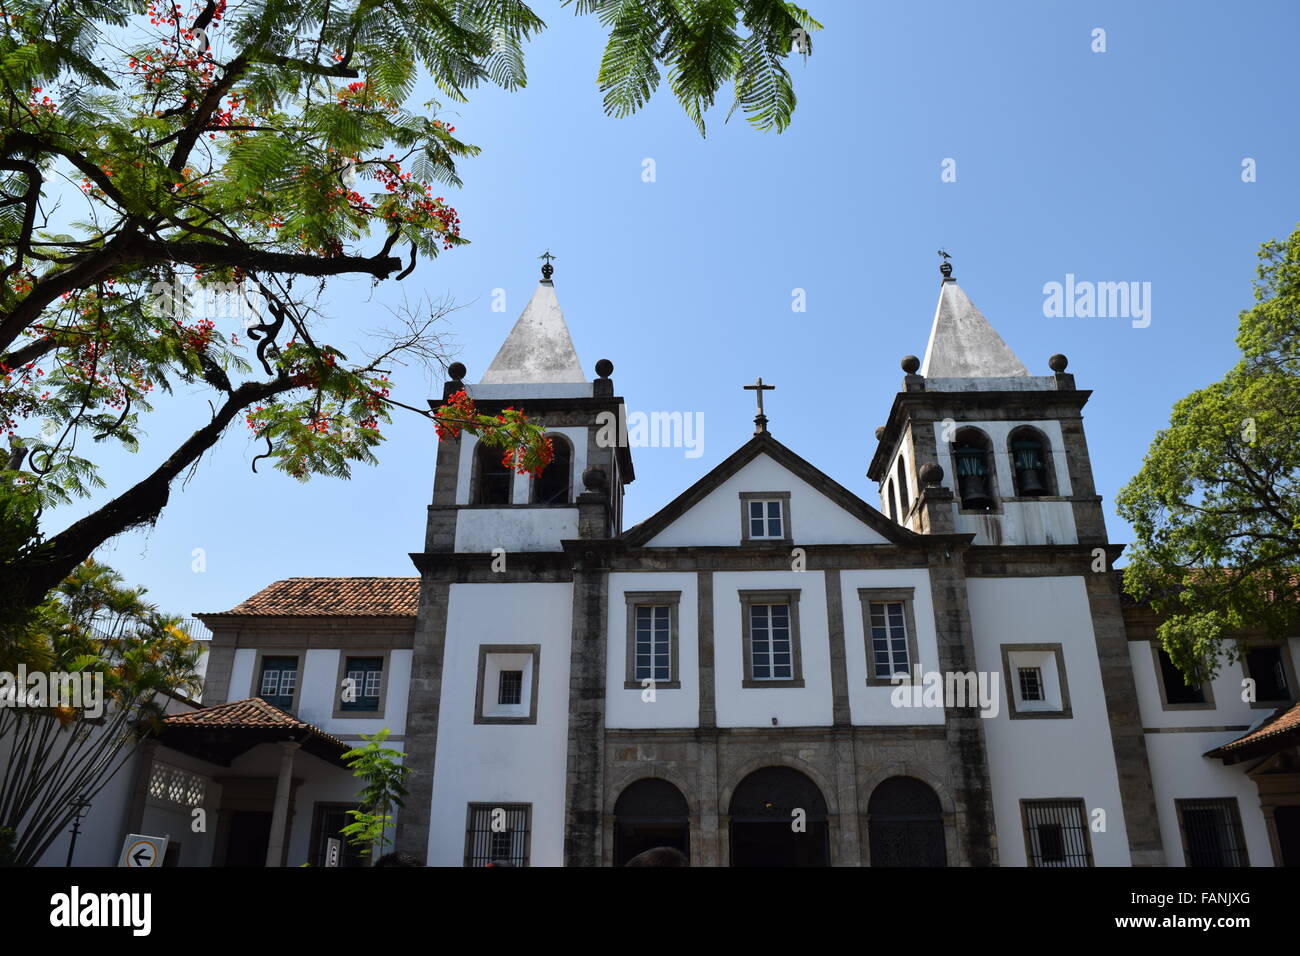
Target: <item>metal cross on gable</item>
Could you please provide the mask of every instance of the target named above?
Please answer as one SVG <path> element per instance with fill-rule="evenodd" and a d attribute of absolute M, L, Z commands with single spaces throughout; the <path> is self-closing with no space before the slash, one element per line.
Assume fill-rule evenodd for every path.
<path fill-rule="evenodd" d="M 755 424 L 755 435 L 766 432 L 768 419 L 764 413 L 763 400 L 763 391 L 774 390 L 776 386 L 763 383 L 762 377 L 758 377 L 753 385 L 743 385 L 744 390 L 752 390 L 756 391 L 758 413 L 754 420 Z"/>

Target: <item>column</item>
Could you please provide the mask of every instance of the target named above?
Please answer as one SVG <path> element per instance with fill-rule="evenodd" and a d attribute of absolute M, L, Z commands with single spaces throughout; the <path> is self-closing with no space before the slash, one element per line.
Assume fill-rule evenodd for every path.
<path fill-rule="evenodd" d="M 280 766 L 275 795 L 270 837 L 268 842 L 266 867 L 280 867 L 287 838 L 286 830 L 294 754 L 301 745 L 295 741 L 285 741 L 280 743 L 281 751 Z"/>

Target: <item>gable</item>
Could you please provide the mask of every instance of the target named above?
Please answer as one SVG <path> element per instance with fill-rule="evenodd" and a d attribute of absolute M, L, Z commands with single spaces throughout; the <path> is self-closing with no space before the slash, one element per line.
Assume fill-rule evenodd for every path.
<path fill-rule="evenodd" d="M 899 526 L 766 434 L 761 433 L 658 513 L 627 533 L 629 544 L 652 547 L 737 546 L 742 544 L 742 494 L 764 493 L 789 494 L 788 521 L 794 544 L 886 544 L 914 537 L 913 533 Z"/>

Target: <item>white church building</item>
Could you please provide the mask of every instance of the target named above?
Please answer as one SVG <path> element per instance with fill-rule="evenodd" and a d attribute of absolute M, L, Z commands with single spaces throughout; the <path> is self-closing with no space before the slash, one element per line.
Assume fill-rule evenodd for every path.
<path fill-rule="evenodd" d="M 1267 866 L 1300 863 L 1300 708 L 1295 706 L 1300 639 L 1269 646 L 1243 634 L 1245 656 L 1203 687 L 1187 687 L 1154 640 L 1155 617 L 1122 595 L 1085 440 L 1082 411 L 1089 398 L 1057 354 L 1044 375 L 1031 374 L 957 284 L 946 261 L 925 357 L 903 359 L 904 376 L 868 466 L 874 505 L 830 478 L 770 431 L 760 403 L 754 436 L 645 521 L 624 528 L 624 493 L 634 477 L 632 450 L 609 425 L 627 413 L 604 359 L 587 378 L 562 315 L 548 264 L 536 292 L 478 385 L 457 362 L 443 397 L 465 389 L 484 413 L 520 406 L 555 438 L 556 458 L 539 479 L 512 474 L 470 435 L 439 443 L 426 533 L 411 578 L 292 578 L 274 583 L 229 611 L 200 615 L 214 633 L 202 709 L 181 712 L 128 773 L 116 806 L 122 833 L 150 833 L 187 799 L 217 824 L 176 858 L 191 865 L 320 863 L 358 789 L 338 754 L 382 727 L 405 756 L 411 793 L 397 821 L 397 847 L 433 865 L 613 866 L 652 846 L 678 846 L 694 865 L 992 866 Z M 1256 702 L 1242 700 L 1246 676 L 1259 687 Z M 360 693 L 348 702 L 339 693 L 349 676 Z"/>

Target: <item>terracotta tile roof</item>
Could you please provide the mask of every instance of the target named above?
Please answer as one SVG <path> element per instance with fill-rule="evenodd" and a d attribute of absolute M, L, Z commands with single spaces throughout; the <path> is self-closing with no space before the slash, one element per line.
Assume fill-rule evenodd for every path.
<path fill-rule="evenodd" d="M 1261 725 L 1243 736 L 1208 752 L 1205 756 L 1229 755 L 1283 734 L 1300 731 L 1300 702 L 1287 709 L 1280 709 Z"/>
<path fill-rule="evenodd" d="M 204 618 L 212 616 L 308 616 L 415 617 L 417 610 L 420 578 L 416 577 L 303 577 L 286 579 L 275 582 L 228 611 L 197 616 Z"/>
<path fill-rule="evenodd" d="M 168 728 L 222 729 L 248 730 L 281 729 L 289 731 L 311 731 L 317 738 L 346 750 L 351 747 L 331 735 L 260 698 L 249 698 L 164 717 L 164 725 Z"/>

